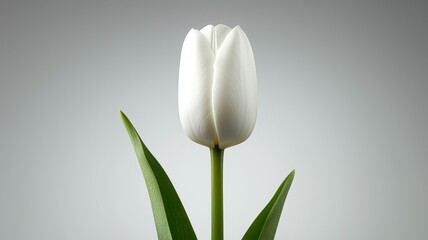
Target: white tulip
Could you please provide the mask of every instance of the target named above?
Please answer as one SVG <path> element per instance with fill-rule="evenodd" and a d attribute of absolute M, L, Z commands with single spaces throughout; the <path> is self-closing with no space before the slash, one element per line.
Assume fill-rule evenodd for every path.
<path fill-rule="evenodd" d="M 248 38 L 238 25 L 232 29 L 224 25 L 209 25 L 200 30 L 191 29 L 184 40 L 181 55 L 179 74 L 179 113 L 182 126 L 189 138 L 198 143 L 213 148 L 217 146 L 222 149 L 241 143 L 249 137 L 254 127 L 257 114 L 257 81 L 255 63 L 252 49 Z"/>

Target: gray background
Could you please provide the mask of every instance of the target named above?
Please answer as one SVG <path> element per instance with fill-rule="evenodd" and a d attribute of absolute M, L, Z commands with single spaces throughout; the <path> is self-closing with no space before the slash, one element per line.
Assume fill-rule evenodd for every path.
<path fill-rule="evenodd" d="M 119 109 L 125 110 L 143 138 L 169 174 L 179 193 L 200 239 L 210 239 L 210 165 L 208 149 L 191 142 L 184 134 L 178 118 L 177 92 L 179 57 L 183 40 L 189 29 L 220 23 L 232 26 L 240 24 L 252 43 L 258 72 L 259 112 L 255 129 L 248 141 L 225 151 L 225 239 L 239 239 L 288 173 L 296 168 L 296 176 L 278 228 L 277 239 L 428 239 L 428 4 L 424 1 L 240 1 L 208 2 L 86 1 L 2 1 L 0 7 L 0 239 L 157 239 L 146 187 L 130 142 L 119 117 Z"/>

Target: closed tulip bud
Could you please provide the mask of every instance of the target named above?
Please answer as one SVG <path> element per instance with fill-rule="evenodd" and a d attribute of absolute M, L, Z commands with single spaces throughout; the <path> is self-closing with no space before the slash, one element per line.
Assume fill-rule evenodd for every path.
<path fill-rule="evenodd" d="M 181 124 L 189 138 L 198 143 L 211 148 L 217 146 L 222 149 L 241 143 L 249 137 L 254 127 L 257 114 L 257 81 L 255 63 L 252 48 L 246 35 L 238 25 L 232 29 L 224 25 L 209 25 L 200 30 L 191 29 L 184 40 L 181 54 L 179 74 L 179 112 Z"/>

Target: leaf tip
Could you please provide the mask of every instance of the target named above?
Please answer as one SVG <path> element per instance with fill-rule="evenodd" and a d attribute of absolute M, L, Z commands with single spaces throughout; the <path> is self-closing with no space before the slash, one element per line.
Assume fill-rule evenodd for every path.
<path fill-rule="evenodd" d="M 294 178 L 295 174 L 295 169 L 292 169 L 294 170 L 290 172 L 289 176 L 291 180 L 291 182 Z"/>
<path fill-rule="evenodd" d="M 120 111 L 120 115 L 123 122 L 128 121 L 129 121 L 127 117 L 123 111 L 121 109 Z"/>

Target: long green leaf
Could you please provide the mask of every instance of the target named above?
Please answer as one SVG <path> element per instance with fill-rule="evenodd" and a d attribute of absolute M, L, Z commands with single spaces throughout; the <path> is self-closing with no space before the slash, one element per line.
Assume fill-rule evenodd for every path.
<path fill-rule="evenodd" d="M 270 201 L 257 217 L 251 225 L 245 234 L 242 240 L 270 240 L 274 239 L 276 231 L 285 201 L 293 180 L 294 179 L 295 171 L 293 170 L 286 178 L 282 183 L 271 200 Z"/>
<path fill-rule="evenodd" d="M 125 114 L 121 112 L 122 120 L 132 142 L 148 189 L 154 217 L 157 231 L 158 239 L 163 240 L 182 240 L 192 240 L 197 238 L 183 206 L 175 189 L 174 188 L 172 183 L 163 168 L 150 152 L 141 139 L 136 130 Z"/>

